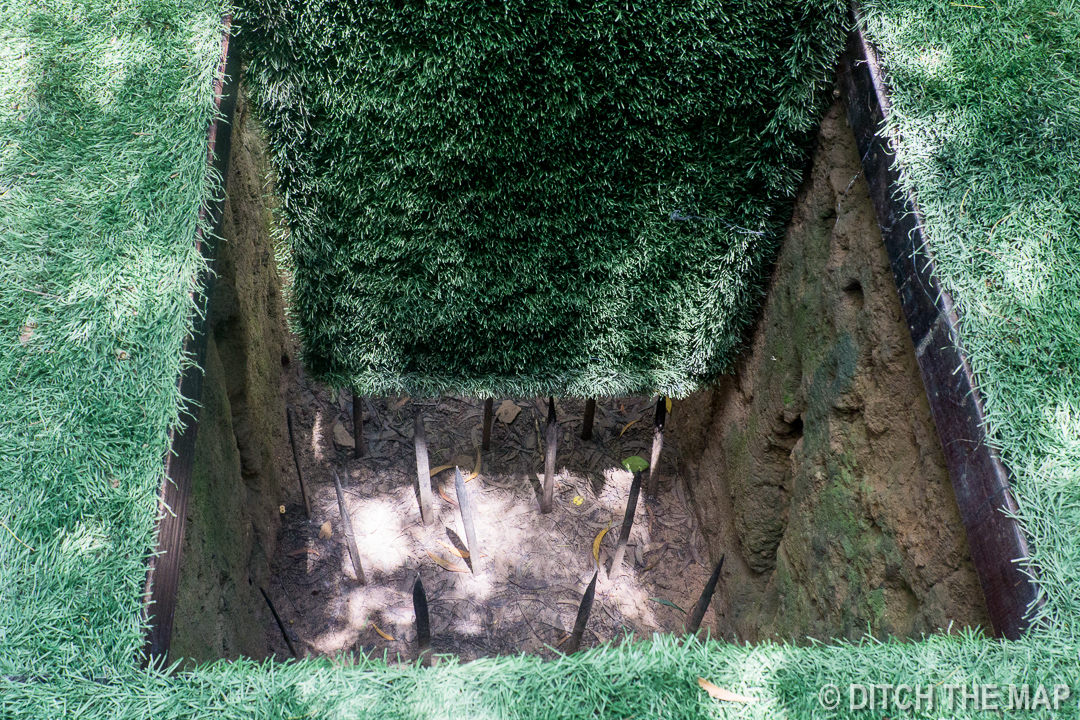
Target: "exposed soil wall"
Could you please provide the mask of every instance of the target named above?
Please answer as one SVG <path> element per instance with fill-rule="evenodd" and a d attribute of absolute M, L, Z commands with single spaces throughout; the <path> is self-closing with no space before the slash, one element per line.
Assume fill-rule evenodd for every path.
<path fill-rule="evenodd" d="M 913 636 L 947 626 L 989 624 L 873 210 L 842 103 L 836 103 L 822 123 L 811 174 L 801 189 L 760 318 L 734 372 L 713 387 L 676 404 L 669 422 L 669 456 L 676 456 L 713 563 L 726 553 L 724 578 L 714 603 L 713 633 L 741 640 L 859 637 L 869 628 L 877 635 Z M 299 367 L 283 368 L 291 354 L 270 234 L 268 165 L 262 137 L 242 97 L 236 112 L 224 230 L 218 255 L 203 400 L 171 655 L 198 661 L 246 656 L 260 659 L 273 651 L 277 633 L 258 588 L 265 587 L 288 621 L 295 607 L 270 577 L 280 524 L 279 505 L 296 494 L 285 426 L 283 380 L 299 374 Z M 306 403 L 299 402 L 303 459 L 307 463 Z M 337 422 L 350 422 L 345 397 L 333 406 Z M 707 569 L 690 542 L 684 562 Z M 645 570 L 652 545 L 647 544 L 637 563 Z M 386 414 L 401 403 L 375 403 Z M 378 434 L 400 442 L 392 427 Z"/>
<path fill-rule="evenodd" d="M 271 619 L 258 587 L 268 587 L 279 522 L 283 469 L 280 448 L 287 447 L 284 402 L 281 387 L 285 334 L 282 296 L 270 238 L 271 214 L 266 202 L 268 162 L 262 137 L 242 95 L 235 111 L 223 232 L 215 264 L 217 276 L 211 300 L 211 323 L 200 418 L 170 657 L 202 661 L 243 656 L 262 658 L 269 653 L 264 630 Z"/>
<path fill-rule="evenodd" d="M 717 595 L 717 634 L 746 641 L 862 636 L 869 627 L 875 635 L 914 636 L 953 624 L 990 626 L 910 340 L 844 106 L 838 100 L 822 122 L 811 173 L 799 194 L 761 315 L 733 372 L 715 386 L 676 404 L 669 425 L 681 451 L 680 467 L 714 560 L 726 553 L 723 584 Z"/>

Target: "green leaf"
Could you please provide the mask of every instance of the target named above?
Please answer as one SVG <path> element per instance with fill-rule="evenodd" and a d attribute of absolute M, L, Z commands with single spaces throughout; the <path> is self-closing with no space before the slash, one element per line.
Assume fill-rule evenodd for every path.
<path fill-rule="evenodd" d="M 649 468 L 649 463 L 639 456 L 634 455 L 624 459 L 622 464 L 629 472 L 636 473 L 641 472 Z"/>
<path fill-rule="evenodd" d="M 649 600 L 657 603 L 676 609 L 684 614 L 688 612 L 684 610 L 672 601 L 661 598 L 654 597 L 650 597 Z"/>

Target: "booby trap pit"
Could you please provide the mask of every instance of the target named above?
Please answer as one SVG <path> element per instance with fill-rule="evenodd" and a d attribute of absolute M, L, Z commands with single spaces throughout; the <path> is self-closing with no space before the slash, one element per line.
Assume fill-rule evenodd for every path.
<path fill-rule="evenodd" d="M 365 654 L 414 662 L 423 650 L 468 659 L 525 652 L 551 658 L 572 648 L 661 632 L 679 635 L 698 624 L 701 632 L 739 642 L 899 636 L 991 626 L 965 534 L 842 99 L 836 99 L 822 118 L 757 318 L 728 374 L 686 397 L 563 397 L 367 396 L 317 382 L 303 364 L 299 343 L 284 325 L 294 270 L 271 238 L 277 199 L 263 131 L 243 95 L 236 115 L 222 245 L 219 254 L 192 495 L 170 657 L 203 661 L 218 657 Z M 633 455 L 658 468 L 646 471 L 615 576 L 611 573 L 634 479 L 622 462 Z M 417 632 L 416 579 L 424 589 L 429 646 Z M 595 573 L 590 610 L 578 635 L 575 626 Z M 467 514 L 455 485 L 455 467 L 462 470 Z M 465 515 L 471 517 L 477 553 L 470 546 Z M 692 617 L 705 592 L 702 617 Z"/>

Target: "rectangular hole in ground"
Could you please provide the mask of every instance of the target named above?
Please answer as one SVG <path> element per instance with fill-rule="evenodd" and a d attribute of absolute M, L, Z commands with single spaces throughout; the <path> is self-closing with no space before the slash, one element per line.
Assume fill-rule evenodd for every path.
<path fill-rule="evenodd" d="M 301 655 L 364 652 L 411 660 L 416 656 L 411 587 L 418 572 L 429 598 L 433 650 L 471 658 L 525 652 L 548 656 L 571 629 L 582 593 L 593 574 L 593 540 L 607 527 L 600 554 L 609 568 L 631 480 L 619 462 L 628 455 L 650 456 L 654 398 L 599 399 L 592 441 L 579 439 L 584 402 L 561 398 L 555 512 L 541 516 L 530 472 L 542 475 L 545 414 L 537 398 L 514 398 L 494 423 L 491 445 L 468 488 L 474 501 L 482 572 L 474 575 L 456 552 L 465 536 L 455 502 L 452 469 L 435 475 L 435 523 L 422 524 L 414 488 L 413 412 L 423 410 L 431 467 L 456 464 L 471 473 L 477 465 L 484 402 L 450 396 L 418 405 L 404 398 L 364 398 L 366 457 L 352 457 L 352 394 L 322 386 L 305 375 L 295 341 L 285 329 L 284 299 L 271 238 L 266 153 L 256 124 L 241 99 L 234 136 L 225 231 L 219 258 L 198 445 L 171 656 L 202 660 L 289 654 L 259 590 L 266 590 Z M 836 103 L 822 123 L 811 171 L 799 192 L 762 312 L 734 369 L 714 386 L 675 403 L 667 426 L 659 500 L 640 502 L 622 579 L 601 578 L 583 645 L 658 632 L 678 633 L 721 553 L 726 567 L 703 628 L 730 640 L 857 638 L 865 633 L 911 637 L 950 626 L 989 625 L 952 491 L 842 104 Z M 339 470 L 368 584 L 357 585 L 346 547 L 331 474 Z M 294 408 L 297 448 L 312 502 L 312 520 L 305 518 L 285 422 L 285 405 Z"/>

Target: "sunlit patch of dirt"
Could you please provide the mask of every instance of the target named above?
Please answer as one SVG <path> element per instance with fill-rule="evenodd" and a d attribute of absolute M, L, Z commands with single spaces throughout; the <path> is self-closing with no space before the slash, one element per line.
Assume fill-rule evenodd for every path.
<path fill-rule="evenodd" d="M 653 398 L 599 399 L 592 441 L 580 440 L 583 401 L 556 401 L 560 423 L 554 511 L 546 516 L 539 513 L 538 488 L 543 476 L 545 410 L 538 399 L 515 399 L 520 411 L 509 424 L 495 419 L 490 450 L 479 454 L 479 472 L 467 485 L 474 508 L 479 558 L 462 558 L 466 536 L 457 506 L 452 467 L 434 475 L 434 522 L 423 525 L 417 496 L 412 417 L 419 408 L 423 413 L 432 467 L 460 465 L 467 478 L 477 470 L 484 402 L 461 397 L 419 402 L 398 398 L 370 398 L 364 404 L 367 455 L 355 460 L 351 448 L 338 444 L 352 435 L 352 399 L 310 381 L 294 369 L 287 392 L 296 417 L 296 440 L 312 506 L 312 520 L 306 520 L 294 472 L 273 567 L 275 579 L 268 590 L 300 654 L 335 656 L 352 651 L 411 661 L 417 656 L 411 586 L 419 573 L 429 600 L 433 652 L 457 654 L 462 660 L 522 652 L 554 657 L 572 629 L 582 594 L 598 567 L 592 555 L 595 537 L 609 527 L 600 545 L 600 572 L 595 601 L 582 645 L 659 632 L 682 632 L 688 616 L 659 599 L 690 612 L 708 577 L 703 542 L 674 469 L 676 448 L 668 442 L 661 463 L 662 484 L 658 499 L 639 502 L 621 577 L 607 577 L 633 477 L 620 466 L 628 455 L 649 456 L 652 439 Z M 359 585 L 347 551 L 331 471 L 340 474 L 367 583 Z M 276 626 L 269 626 L 266 637 L 279 657 L 289 653 Z M 319 534 L 327 520 L 332 532 Z M 712 624 L 711 609 L 702 626 Z"/>

